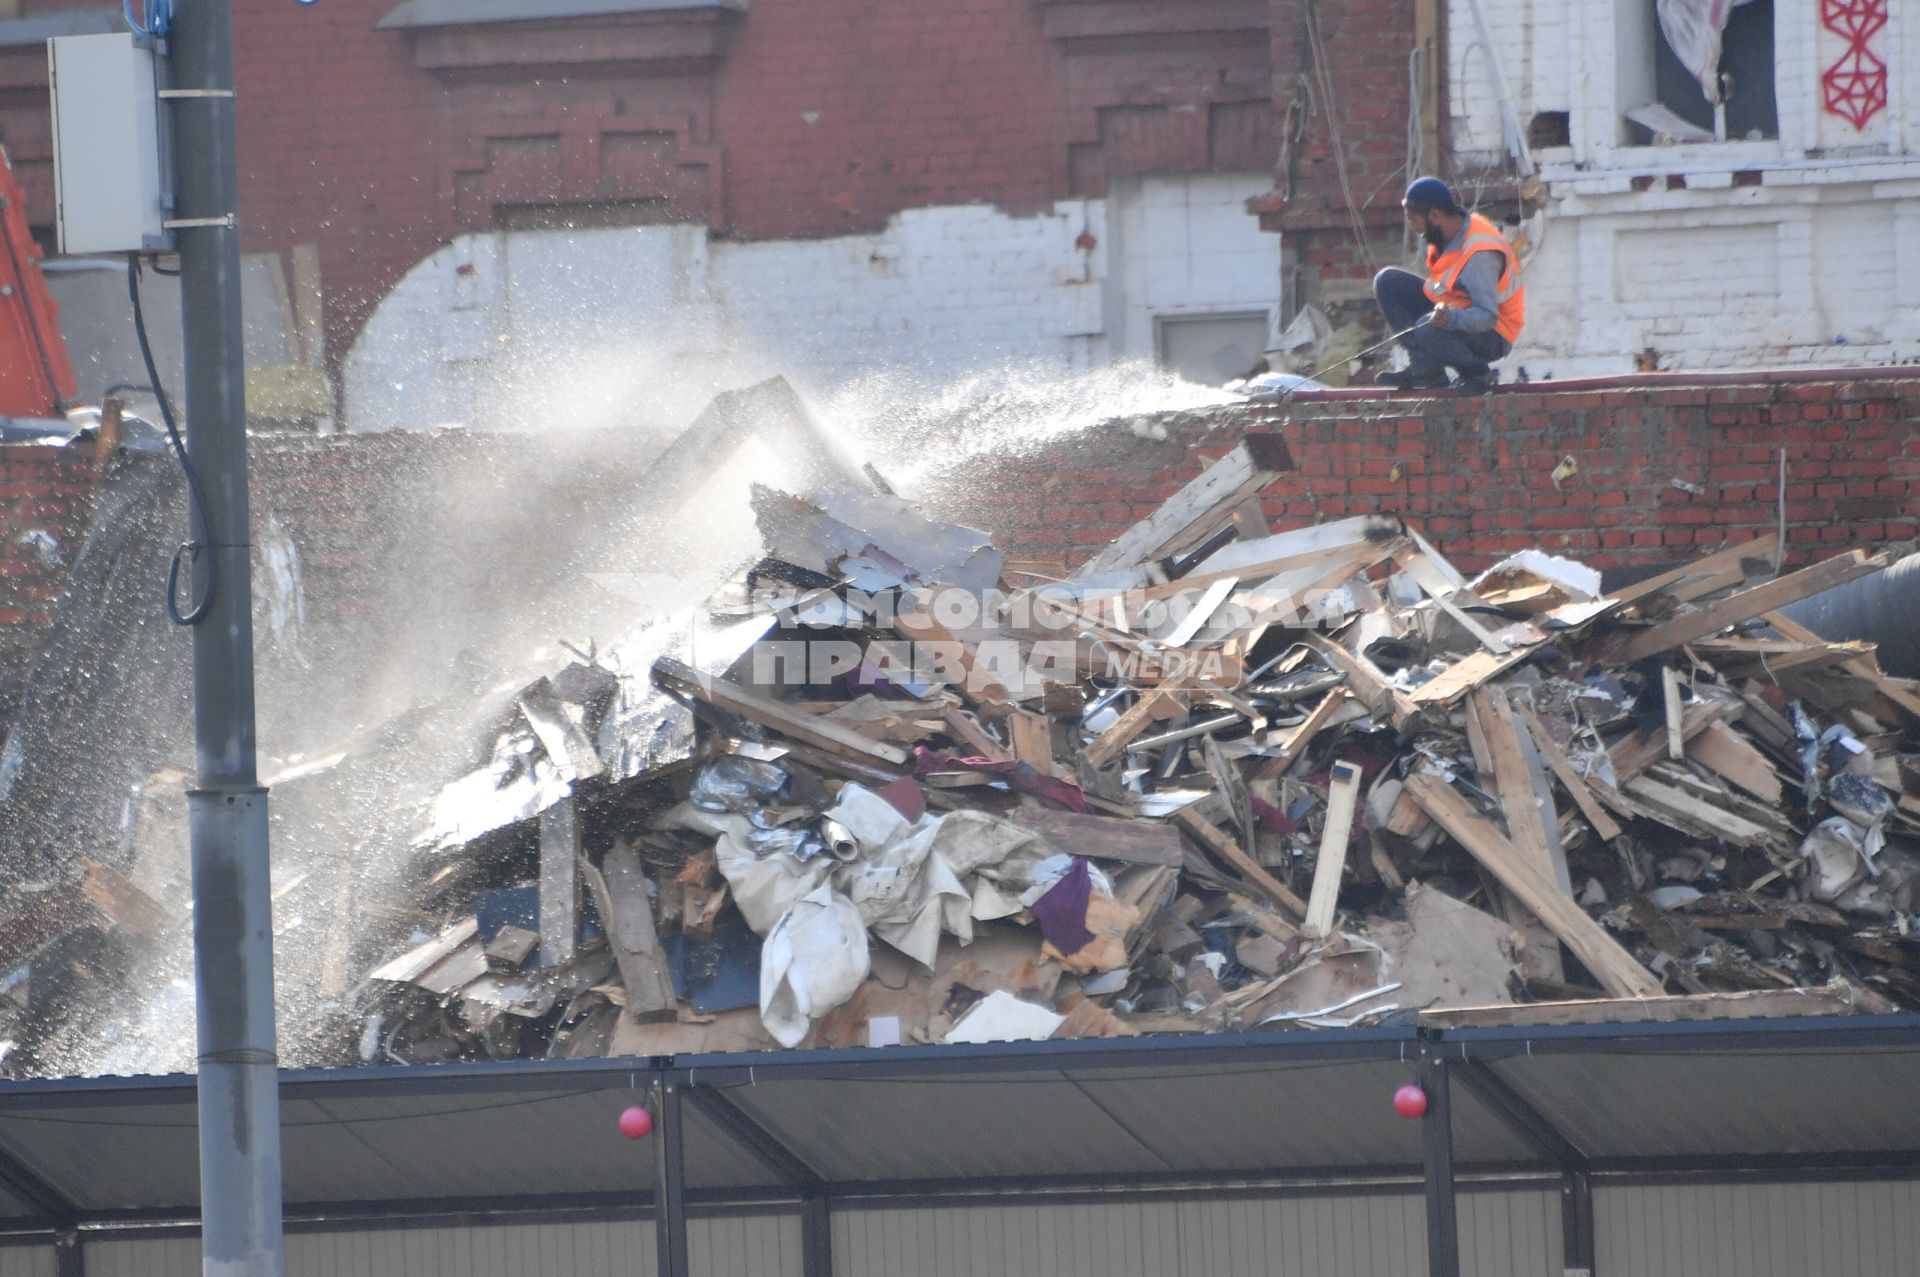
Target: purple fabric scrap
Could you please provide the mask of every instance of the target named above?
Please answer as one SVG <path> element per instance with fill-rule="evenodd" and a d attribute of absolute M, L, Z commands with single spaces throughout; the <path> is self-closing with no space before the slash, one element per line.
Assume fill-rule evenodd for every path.
<path fill-rule="evenodd" d="M 1085 923 L 1091 892 L 1091 882 L 1088 863 L 1084 858 L 1074 857 L 1071 869 L 1030 907 L 1047 941 L 1063 956 L 1071 956 L 1093 940 L 1093 935 Z"/>

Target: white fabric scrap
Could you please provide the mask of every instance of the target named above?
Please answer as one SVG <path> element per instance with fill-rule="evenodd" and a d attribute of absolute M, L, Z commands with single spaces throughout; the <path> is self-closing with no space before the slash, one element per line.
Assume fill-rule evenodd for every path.
<path fill-rule="evenodd" d="M 825 817 L 838 823 L 860 843 L 863 849 L 876 850 L 884 847 L 902 835 L 908 828 L 908 822 L 892 804 L 870 790 L 858 784 L 850 783 L 843 787 L 834 806 L 824 813 Z"/>
<path fill-rule="evenodd" d="M 943 928 L 967 944 L 972 938 L 969 894 L 951 867 L 932 851 L 947 818 L 939 817 L 911 826 L 899 825 L 909 836 L 882 847 L 864 849 L 859 857 L 835 869 L 833 884 L 855 905 L 864 921 L 878 937 L 931 968 Z"/>
<path fill-rule="evenodd" d="M 1004 989 L 989 994 L 963 1015 L 946 1034 L 946 1043 L 980 1043 L 1027 1040 L 1043 1040 L 1051 1037 L 1066 1018 L 1051 1009 L 1021 1000 Z"/>
<path fill-rule="evenodd" d="M 715 837 L 716 864 L 745 920 L 758 935 L 766 936 L 794 904 L 825 881 L 835 862 L 823 856 L 804 861 L 786 853 L 756 854 L 750 843 L 751 824 L 747 817 L 738 814 L 705 812 L 685 802 L 672 809 L 658 822 L 662 827 L 685 829 Z"/>
<path fill-rule="evenodd" d="M 823 884 L 793 904 L 766 936 L 762 953 L 760 979 L 760 1014 L 767 1031 L 784 1047 L 796 1047 L 806 1036 L 813 1022 L 848 1000 L 866 977 L 870 968 L 866 930 L 859 913 L 850 901 Z"/>

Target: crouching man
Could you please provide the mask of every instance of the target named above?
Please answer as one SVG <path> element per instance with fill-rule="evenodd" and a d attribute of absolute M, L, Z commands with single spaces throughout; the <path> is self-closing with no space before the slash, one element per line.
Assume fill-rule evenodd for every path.
<path fill-rule="evenodd" d="M 1459 375 L 1455 387 L 1460 393 L 1484 394 L 1498 379 L 1490 364 L 1509 354 L 1524 325 L 1525 299 L 1518 259 L 1500 229 L 1484 216 L 1464 210 L 1444 181 L 1423 176 L 1408 186 L 1403 203 L 1408 222 L 1427 244 L 1427 278 L 1396 268 L 1383 269 L 1374 280 L 1375 297 L 1392 332 L 1412 328 L 1399 340 L 1410 354 L 1406 370 L 1381 374 L 1375 381 L 1402 390 L 1446 388 L 1449 368 Z"/>

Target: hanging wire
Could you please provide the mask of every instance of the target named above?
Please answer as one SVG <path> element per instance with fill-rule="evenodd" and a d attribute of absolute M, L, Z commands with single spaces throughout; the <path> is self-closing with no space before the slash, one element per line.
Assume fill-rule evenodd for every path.
<path fill-rule="evenodd" d="M 1337 102 L 1331 72 L 1331 63 L 1320 31 L 1317 0 L 1308 0 L 1305 10 L 1307 30 L 1322 107 L 1325 112 L 1341 191 L 1355 239 L 1370 269 L 1378 267 L 1353 190 L 1348 167 L 1343 134 L 1339 124 Z"/>
<path fill-rule="evenodd" d="M 198 510 L 200 525 L 207 540 L 207 545 L 189 540 L 176 549 L 169 567 L 166 591 L 166 606 L 170 618 L 177 626 L 193 626 L 205 619 L 214 600 L 218 573 L 218 559 L 210 550 L 217 540 L 207 499 L 199 477 L 191 462 L 177 427 L 170 401 L 161 382 L 146 330 L 139 286 L 139 259 L 137 254 L 128 254 L 128 284 L 137 340 L 173 451 L 187 481 L 191 499 Z M 207 549 L 205 587 L 202 598 L 189 612 L 181 613 L 178 602 L 179 575 L 183 559 L 191 562 L 198 557 L 202 549 Z"/>

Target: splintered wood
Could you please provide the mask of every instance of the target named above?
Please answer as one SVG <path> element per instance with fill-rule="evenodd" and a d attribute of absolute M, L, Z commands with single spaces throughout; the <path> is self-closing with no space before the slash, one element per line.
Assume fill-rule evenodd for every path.
<path fill-rule="evenodd" d="M 510 699 L 514 722 L 455 798 L 498 792 L 516 804 L 499 837 L 436 847 L 415 912 L 359 988 L 366 1040 L 402 1060 L 752 1049 L 1342 1026 L 1417 1016 L 1424 1025 L 1543 1024 L 1871 1012 L 1920 1006 L 1920 691 L 1881 669 L 1870 644 L 1829 642 L 1779 610 L 1884 563 L 1857 551 L 1773 575 L 1772 538 L 1730 545 L 1608 593 L 1597 571 L 1531 550 L 1469 578 L 1403 519 L 1373 514 L 1299 528 L 1268 523 L 1259 494 L 1292 463 L 1277 436 L 1248 436 L 1081 567 L 1004 563 L 978 532 L 934 524 L 886 493 L 845 503 L 762 494 L 760 563 L 715 598 L 728 616 L 800 617 L 859 652 L 799 686 L 771 685 L 750 642 L 713 657 L 666 645 L 615 672 L 586 658 Z M 180 926 L 137 863 L 125 875 L 95 865 L 83 907 L 132 933 Z M 934 642 L 951 658 L 937 678 L 875 654 Z M 765 582 L 807 581 L 800 604 Z M 938 595 L 966 580 L 966 608 Z"/>

